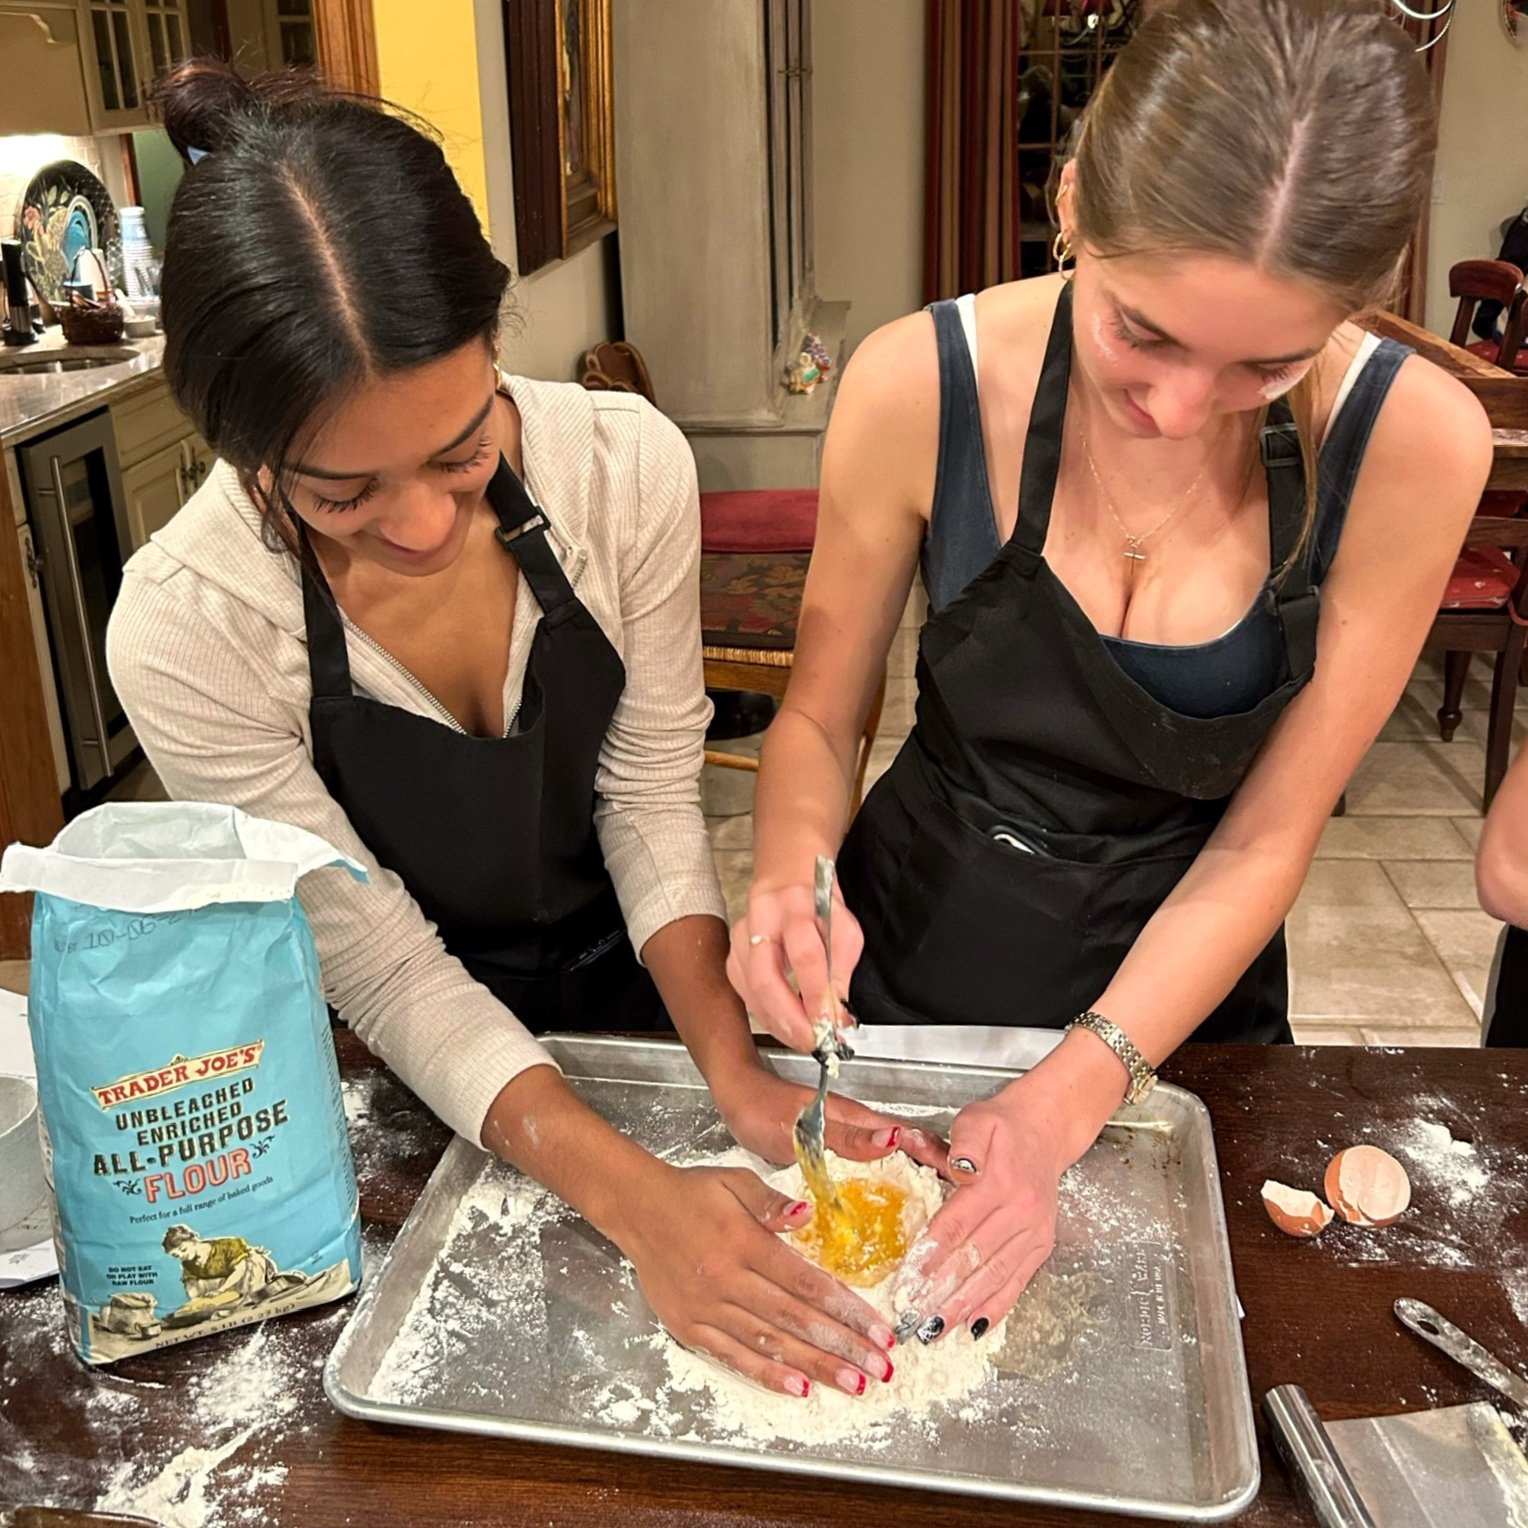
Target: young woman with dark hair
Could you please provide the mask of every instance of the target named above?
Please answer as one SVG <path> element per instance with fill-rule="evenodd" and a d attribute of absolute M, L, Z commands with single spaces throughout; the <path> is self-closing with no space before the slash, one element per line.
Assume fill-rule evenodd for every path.
<path fill-rule="evenodd" d="M 173 205 L 163 277 L 166 370 L 174 395 L 221 459 L 201 491 L 130 563 L 108 640 L 112 678 L 149 756 L 172 796 L 221 801 L 311 829 L 369 866 L 369 884 L 321 872 L 303 885 L 328 995 L 343 1017 L 445 1121 L 547 1184 L 624 1249 L 657 1313 L 678 1336 L 772 1388 L 799 1395 L 818 1382 L 856 1393 L 890 1377 L 890 1333 L 866 1304 L 772 1235 L 807 1215 L 748 1172 L 669 1168 L 617 1133 L 570 1091 L 531 1031 L 680 1029 L 737 1139 L 772 1160 L 790 1160 L 790 1126 L 806 1095 L 760 1065 L 724 969 L 727 933 L 697 789 L 706 716 L 698 627 L 698 509 L 692 460 L 680 434 L 640 399 L 501 375 L 494 359 L 507 278 L 435 142 L 399 114 L 282 80 L 254 90 L 223 64 L 196 62 L 163 91 L 166 129 L 191 164 Z M 846 1155 L 875 1159 L 897 1146 L 897 1123 L 838 1100 L 829 1142 Z M 906 1131 L 902 1147 L 937 1154 L 937 1144 Z"/>

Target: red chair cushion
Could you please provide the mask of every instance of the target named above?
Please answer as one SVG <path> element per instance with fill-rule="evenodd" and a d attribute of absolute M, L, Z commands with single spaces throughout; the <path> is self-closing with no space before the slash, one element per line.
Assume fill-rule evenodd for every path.
<path fill-rule="evenodd" d="M 1442 610 L 1467 609 L 1499 609 L 1506 605 L 1516 585 L 1519 571 L 1502 549 L 1491 547 L 1475 547 L 1462 552 L 1449 579 L 1441 605 Z"/>
<path fill-rule="evenodd" d="M 700 494 L 703 551 L 715 553 L 791 552 L 810 551 L 814 543 L 819 491 L 811 488 L 722 491 Z"/>
<path fill-rule="evenodd" d="M 1476 516 L 1510 518 L 1519 514 L 1528 503 L 1528 492 L 1517 490 L 1489 490 L 1484 493 L 1476 510 Z"/>
<path fill-rule="evenodd" d="M 1472 354 L 1494 365 L 1498 363 L 1500 344 L 1494 341 L 1478 341 L 1464 347 Z M 1528 374 L 1528 344 L 1520 349 L 1511 369 L 1516 375 Z"/>

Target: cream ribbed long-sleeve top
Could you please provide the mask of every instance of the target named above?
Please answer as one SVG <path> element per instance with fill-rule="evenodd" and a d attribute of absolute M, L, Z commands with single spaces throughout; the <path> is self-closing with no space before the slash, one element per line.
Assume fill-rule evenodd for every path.
<path fill-rule="evenodd" d="M 311 695 L 300 584 L 295 561 L 263 544 L 259 513 L 222 462 L 174 520 L 130 560 L 107 637 L 111 678 L 146 752 L 172 798 L 222 802 L 311 830 L 368 866 L 369 884 L 332 869 L 306 876 L 299 892 L 316 937 L 326 997 L 368 1045 L 449 1125 L 476 1141 L 493 1098 L 516 1074 L 549 1058 L 521 1023 L 451 956 L 398 877 L 379 866 L 313 768 L 308 712 Z M 621 655 L 628 679 L 599 757 L 596 829 L 635 948 L 679 916 L 726 915 L 699 803 L 699 774 L 709 708 L 703 689 L 698 600 L 699 514 L 693 459 L 679 431 L 638 397 L 508 377 L 505 382 L 520 415 L 527 480 L 550 522 L 552 544 L 576 592 Z M 440 721 L 428 692 L 347 624 L 349 660 L 357 692 Z M 504 691 L 505 716 L 517 708 L 539 608 L 521 576 Z"/>

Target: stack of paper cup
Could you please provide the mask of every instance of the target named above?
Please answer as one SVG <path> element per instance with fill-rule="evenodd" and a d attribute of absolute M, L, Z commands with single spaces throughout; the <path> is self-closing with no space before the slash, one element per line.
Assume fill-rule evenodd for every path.
<path fill-rule="evenodd" d="M 36 1211 L 45 1201 L 47 1190 L 38 1124 L 38 1097 L 36 1087 L 29 1079 L 0 1074 L 0 1233 L 18 1224 Z"/>
<path fill-rule="evenodd" d="M 146 232 L 144 208 L 136 206 L 126 206 L 121 209 L 122 252 L 126 295 L 137 305 L 139 299 L 157 299 L 157 267 L 153 249 Z"/>

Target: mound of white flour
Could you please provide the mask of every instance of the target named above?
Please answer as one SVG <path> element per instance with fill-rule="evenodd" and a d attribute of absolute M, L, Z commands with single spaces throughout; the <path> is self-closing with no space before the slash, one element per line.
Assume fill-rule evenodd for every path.
<path fill-rule="evenodd" d="M 889 1355 L 896 1371 L 888 1384 L 872 1378 L 863 1397 L 855 1397 L 816 1382 L 805 1399 L 763 1389 L 704 1356 L 686 1350 L 663 1331 L 649 1339 L 665 1353 L 671 1391 L 707 1393 L 706 1418 L 716 1432 L 756 1441 L 779 1439 L 817 1443 L 885 1431 L 893 1417 L 908 1420 L 928 1415 L 936 1405 L 961 1402 L 993 1376 L 991 1356 L 1002 1350 L 1005 1322 L 977 1340 L 964 1328 L 949 1331 L 929 1345 L 910 1339 Z M 891 1185 L 907 1194 L 902 1227 L 910 1246 L 940 1205 L 946 1189 L 937 1174 L 898 1153 L 877 1163 L 855 1163 L 828 1155 L 834 1181 L 860 1180 Z M 892 1325 L 900 1314 L 891 1307 L 894 1270 L 876 1286 L 856 1291 Z M 805 1197 L 805 1186 L 799 1167 L 787 1168 L 769 1178 L 771 1185 L 793 1197 Z M 629 1396 L 612 1401 L 614 1407 L 632 1406 Z M 732 1165 L 735 1157 L 730 1153 L 716 1165 Z"/>

